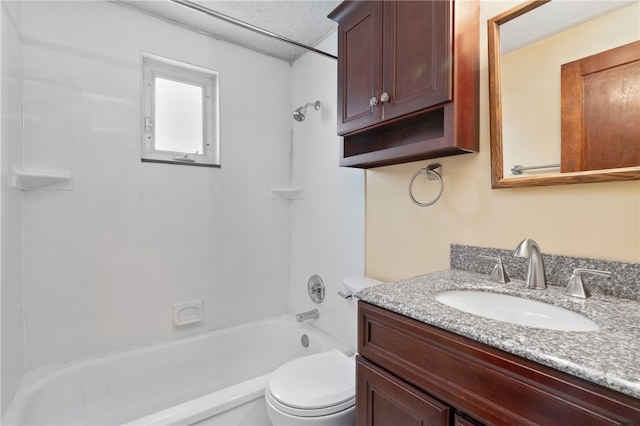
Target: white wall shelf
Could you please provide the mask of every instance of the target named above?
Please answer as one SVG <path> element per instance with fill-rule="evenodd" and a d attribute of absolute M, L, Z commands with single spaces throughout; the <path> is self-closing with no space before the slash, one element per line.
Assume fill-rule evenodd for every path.
<path fill-rule="evenodd" d="M 68 171 L 54 170 L 40 170 L 28 169 L 14 166 L 9 175 L 9 186 L 23 191 L 40 190 L 38 189 L 49 190 L 71 190 L 72 186 L 71 173 Z"/>
<path fill-rule="evenodd" d="M 271 186 L 270 189 L 272 199 L 285 199 L 292 200 L 299 199 L 303 198 L 304 194 L 304 187 L 300 186 Z"/>

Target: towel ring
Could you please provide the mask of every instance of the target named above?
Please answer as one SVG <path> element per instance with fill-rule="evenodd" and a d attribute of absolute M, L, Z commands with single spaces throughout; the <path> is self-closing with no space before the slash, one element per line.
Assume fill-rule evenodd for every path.
<path fill-rule="evenodd" d="M 443 192 L 444 187 L 444 183 L 441 174 L 441 165 L 438 163 L 433 163 L 424 168 L 420 169 L 413 175 L 409 184 L 409 196 L 413 203 L 421 207 L 427 207 L 432 205 L 437 202 L 440 198 Z M 440 182 L 440 186 L 439 191 L 437 195 L 432 201 L 423 203 L 416 200 L 412 193 L 412 186 L 416 178 L 423 173 L 427 180 L 437 180 Z"/>

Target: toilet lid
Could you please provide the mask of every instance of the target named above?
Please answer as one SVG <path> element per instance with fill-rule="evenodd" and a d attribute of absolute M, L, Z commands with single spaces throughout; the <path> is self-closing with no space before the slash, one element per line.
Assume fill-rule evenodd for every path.
<path fill-rule="evenodd" d="M 355 361 L 338 350 L 334 349 L 329 351 L 295 359 L 284 364 L 275 370 L 270 377 L 268 386 L 269 392 L 275 400 L 286 406 L 298 409 L 309 410 L 315 410 L 339 405 L 343 407 L 351 405 L 355 397 Z"/>

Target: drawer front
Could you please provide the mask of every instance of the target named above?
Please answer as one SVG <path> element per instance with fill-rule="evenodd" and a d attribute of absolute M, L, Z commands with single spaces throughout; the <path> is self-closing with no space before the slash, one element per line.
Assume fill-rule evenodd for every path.
<path fill-rule="evenodd" d="M 640 400 L 613 391 L 457 335 L 363 302 L 359 302 L 358 337 L 358 350 L 361 355 L 448 404 L 484 423 L 500 425 L 640 425 Z"/>

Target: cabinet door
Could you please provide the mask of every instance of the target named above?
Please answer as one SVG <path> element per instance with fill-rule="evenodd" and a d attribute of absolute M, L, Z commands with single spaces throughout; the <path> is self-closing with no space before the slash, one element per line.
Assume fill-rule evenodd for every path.
<path fill-rule="evenodd" d="M 357 365 L 356 422 L 357 426 L 441 426 L 449 425 L 450 417 L 450 408 L 412 386 L 362 358 L 358 356 Z"/>
<path fill-rule="evenodd" d="M 349 11 L 340 20 L 338 32 L 338 133 L 343 134 L 362 128 L 380 121 L 382 114 L 381 104 L 371 107 L 370 99 L 374 97 L 378 100 L 381 93 L 382 79 L 382 3 L 371 1 L 349 3 Z"/>
<path fill-rule="evenodd" d="M 396 2 L 384 2 L 383 17 L 383 92 L 388 93 L 390 100 L 384 103 L 383 120 L 389 119 L 417 111 L 452 100 L 451 83 L 451 1 L 398 1 Z"/>

